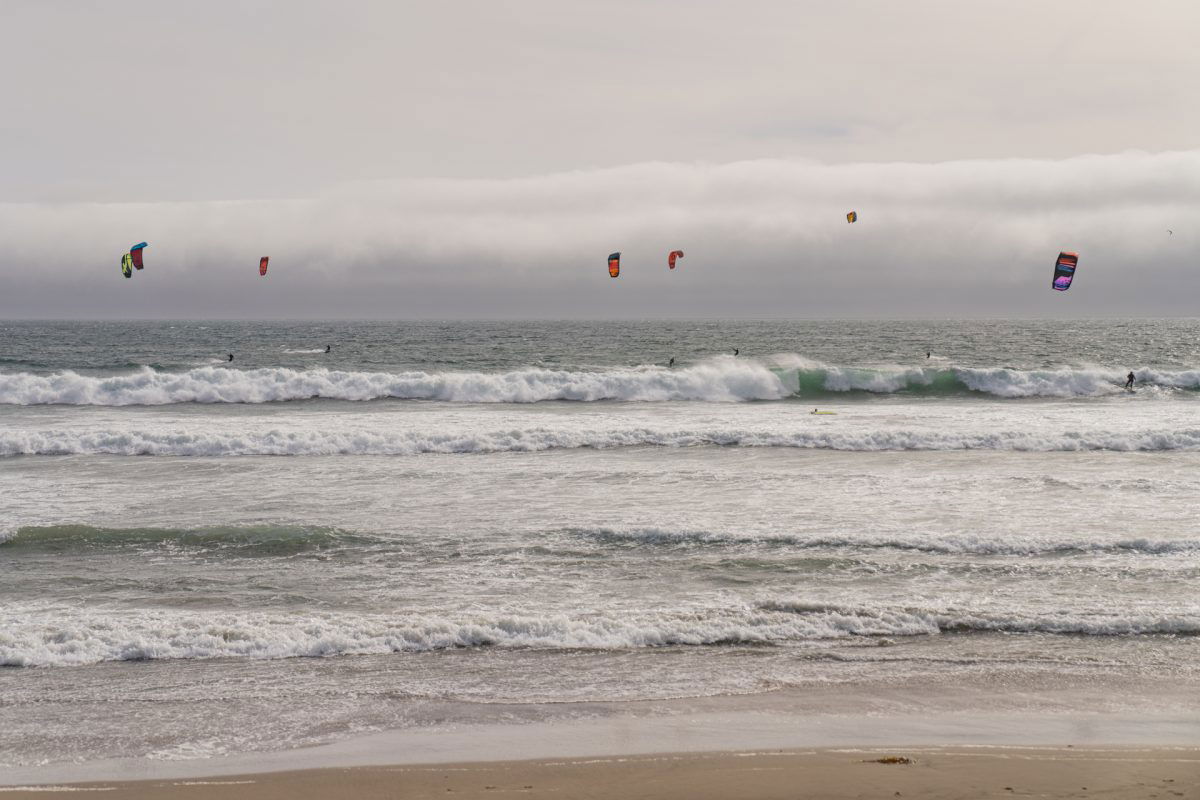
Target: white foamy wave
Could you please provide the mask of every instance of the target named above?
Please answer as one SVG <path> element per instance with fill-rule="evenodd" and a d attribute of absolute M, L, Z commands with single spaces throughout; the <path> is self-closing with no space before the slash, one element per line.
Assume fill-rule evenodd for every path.
<path fill-rule="evenodd" d="M 1095 540 L 1026 536 L 1019 540 L 967 534 L 954 536 L 904 535 L 872 535 L 838 536 L 766 533 L 758 535 L 696 530 L 674 530 L 654 528 L 619 529 L 570 529 L 571 535 L 611 544 L 632 546 L 703 547 L 771 547 L 839 551 L 864 551 L 886 549 L 948 555 L 1019 556 L 1073 555 L 1087 553 L 1103 553 L 1153 556 L 1179 554 L 1200 554 L 1200 539 L 1153 539 L 1142 537 L 1130 537 Z"/>
<path fill-rule="evenodd" d="M 821 367 L 799 373 L 798 384 L 801 390 L 815 383 L 824 391 L 835 392 L 857 391 L 880 394 L 912 391 L 924 394 L 945 394 L 975 392 L 1002 398 L 1058 398 L 1097 397 L 1123 394 L 1126 373 L 1116 370 L 1097 368 L 1068 368 L 1037 370 L 1022 370 L 1006 368 L 939 367 L 933 368 L 884 367 L 873 368 Z M 1200 372 L 1193 370 L 1175 372 L 1141 369 L 1134 371 L 1138 390 L 1200 390 Z"/>
<path fill-rule="evenodd" d="M 310 430 L 275 430 L 232 432 L 199 432 L 148 430 L 44 431 L 0 431 L 0 456 L 96 454 L 163 456 L 227 456 L 250 455 L 295 456 L 352 455 L 408 456 L 424 454 L 531 452 L 555 449 L 599 449 L 636 446 L 685 447 L 703 446 L 819 449 L 845 451 L 940 451 L 985 450 L 1045 452 L 1099 451 L 1156 452 L 1200 449 L 1200 428 L 1120 431 L 1093 430 L 1034 433 L 1009 431 L 971 432 L 889 429 L 806 429 L 787 432 L 719 427 L 691 429 L 637 427 L 606 429 L 534 428 L 484 431 L 385 431 L 366 429 L 332 431 Z"/>
<path fill-rule="evenodd" d="M 1028 370 L 1005 367 L 990 368 L 955 366 L 942 363 L 936 365 L 855 367 L 824 364 L 790 354 L 781 354 L 768 359 L 776 366 L 782 381 L 802 396 L 823 393 L 862 392 L 876 394 L 910 392 L 926 395 L 949 395 L 975 392 L 1002 398 L 1055 398 L 1098 397 L 1123 394 L 1128 370 L 1097 367 L 1068 367 Z M 1170 371 L 1142 368 L 1134 370 L 1137 390 L 1166 391 L 1191 391 L 1200 389 L 1200 370 Z"/>
<path fill-rule="evenodd" d="M 769 619 L 758 611 L 729 612 L 717 610 L 707 615 L 661 613 L 638 619 L 626 615 L 573 618 L 562 616 L 483 616 L 467 618 L 322 615 L 304 618 L 258 614 L 221 614 L 206 619 L 167 612 L 137 612 L 116 617 L 78 613 L 62 613 L 25 619 L 13 614 L 0 641 L 0 666 L 46 666 L 94 663 L 102 661 L 240 657 L 277 658 L 412 652 L 473 647 L 534 647 L 610 649 L 737 643 L 762 643 L 843 637 L 851 633 L 820 621 L 782 613 Z"/>
<path fill-rule="evenodd" d="M 528 403 L 551 400 L 590 401 L 608 400 L 635 401 L 695 400 L 720 402 L 781 399 L 789 394 L 776 374 L 757 362 L 721 357 L 687 368 L 672 370 L 652 366 L 592 372 L 540 369 L 526 369 L 502 373 L 457 372 L 431 373 L 417 371 L 398 373 L 337 371 L 325 369 L 297 370 L 285 368 L 242 370 L 206 366 L 180 373 L 161 372 L 148 368 L 130 374 L 108 377 L 88 376 L 69 371 L 46 375 L 23 373 L 0 374 L 0 403 L 19 405 L 54 404 L 113 406 L 185 403 L 260 403 L 319 398 L 359 401 L 387 398 L 486 403 Z"/>
<path fill-rule="evenodd" d="M 1028 371 L 1004 369 L 955 368 L 953 372 L 957 379 L 970 390 L 1007 398 L 1042 397 L 1086 397 L 1124 392 L 1125 373 L 1097 368 L 1077 369 L 1037 370 Z M 1200 388 L 1200 373 L 1195 371 L 1169 372 L 1142 369 L 1134 372 L 1139 388 L 1192 390 Z"/>
<path fill-rule="evenodd" d="M 489 615 L 454 617 L 359 615 L 184 614 L 177 612 L 132 611 L 115 616 L 64 608 L 28 614 L 10 611 L 0 641 L 0 666 L 66 666 L 112 661 L 181 659 L 322 657 L 485 647 L 615 650 L 677 646 L 745 644 L 802 644 L 864 636 L 922 636 L 950 632 L 1044 633 L 1090 635 L 1200 634 L 1200 618 L 1183 614 L 1111 614 L 1100 612 L 1055 615 L 986 613 L 963 610 L 896 608 L 848 608 L 797 600 L 769 600 L 752 606 L 652 613 L 594 613 L 583 616 Z"/>
<path fill-rule="evenodd" d="M 86 787 L 63 785 L 39 784 L 26 786 L 0 786 L 0 792 L 27 792 L 31 793 L 42 792 L 59 793 L 82 792 L 100 792 L 115 791 L 118 787 Z"/>

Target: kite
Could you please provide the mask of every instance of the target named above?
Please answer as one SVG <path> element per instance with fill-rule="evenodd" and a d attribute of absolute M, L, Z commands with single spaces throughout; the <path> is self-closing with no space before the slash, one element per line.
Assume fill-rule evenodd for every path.
<path fill-rule="evenodd" d="M 264 256 L 260 258 L 259 267 L 259 272 L 260 276 L 266 276 L 268 269 L 269 256 Z"/>
<path fill-rule="evenodd" d="M 142 242 L 132 246 L 130 249 L 130 254 L 132 258 L 132 265 L 138 270 L 143 269 L 143 255 L 142 250 L 148 246 L 146 242 Z"/>
<path fill-rule="evenodd" d="M 121 271 L 125 278 L 131 278 L 133 270 L 133 260 L 129 252 L 122 255 L 120 262 Z"/>
<path fill-rule="evenodd" d="M 669 269 L 675 269 L 677 258 L 683 258 L 685 253 L 681 250 L 674 250 L 669 253 L 668 262 Z"/>
<path fill-rule="evenodd" d="M 1060 252 L 1055 267 L 1052 288 L 1057 291 L 1067 291 L 1071 286 L 1078 260 L 1078 254 L 1071 252 Z"/>
<path fill-rule="evenodd" d="M 848 223 L 855 223 L 857 220 L 857 216 L 858 216 L 856 211 L 851 211 L 846 214 L 846 218 Z"/>
<path fill-rule="evenodd" d="M 617 278 L 620 273 L 620 252 L 614 252 L 609 255 L 608 260 L 608 268 L 610 277 Z"/>

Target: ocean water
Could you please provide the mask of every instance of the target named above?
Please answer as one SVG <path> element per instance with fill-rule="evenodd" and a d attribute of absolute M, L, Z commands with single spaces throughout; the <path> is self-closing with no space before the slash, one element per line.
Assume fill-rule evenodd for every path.
<path fill-rule="evenodd" d="M 1200 320 L 1019 321 L 252 323 L 0 323 L 0 689 L 1 767 L 133 757 L 167 761 L 300 747 L 390 729 L 658 714 L 726 707 L 821 714 L 974 709 L 1049 712 L 1200 708 Z"/>

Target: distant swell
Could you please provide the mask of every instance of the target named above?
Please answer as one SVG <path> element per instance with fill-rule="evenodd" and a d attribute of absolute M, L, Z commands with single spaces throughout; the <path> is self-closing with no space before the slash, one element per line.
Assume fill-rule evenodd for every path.
<path fill-rule="evenodd" d="M 232 613 L 209 613 L 139 610 L 116 616 L 69 608 L 12 609 L 5 614 L 5 629 L 0 635 L 0 666 L 61 666 L 125 660 L 322 657 L 489 647 L 520 647 L 614 650 L 674 646 L 704 646 L 738 644 L 779 645 L 861 637 L 929 636 L 944 633 L 1000 632 L 1114 636 L 1167 634 L 1200 635 L 1200 619 L 1184 615 L 1091 612 L 1077 615 L 989 613 L 967 609 L 851 608 L 794 600 L 773 600 L 752 606 L 635 613 L 539 616 L 484 613 L 460 616 Z"/>
<path fill-rule="evenodd" d="M 324 527 L 284 525 L 232 525 L 197 528 L 105 528 L 83 525 L 56 525 L 52 526 L 27 526 L 8 531 L 0 529 L 0 548 L 11 551 L 69 552 L 91 549 L 164 546 L 220 550 L 224 553 L 257 556 L 287 556 L 305 552 L 366 543 L 374 540 L 368 537 Z"/>
<path fill-rule="evenodd" d="M 821 426 L 788 432 L 720 427 L 683 429 L 637 427 L 590 430 L 534 428 L 511 430 L 447 432 L 391 432 L 369 429 L 346 431 L 252 431 L 233 433 L 134 430 L 60 431 L 0 431 L 0 456 L 98 454 L 161 456 L 304 456 L 349 455 L 405 456 L 428 454 L 531 452 L 555 449 L 638 447 L 690 447 L 703 446 L 819 449 L 845 451 L 941 451 L 986 450 L 1047 452 L 1094 451 L 1154 452 L 1200 449 L 1200 427 L 1185 429 L 1135 430 L 1091 430 L 1031 433 L 1019 431 L 966 432 L 915 430 L 868 430 Z"/>
<path fill-rule="evenodd" d="M 708 547 L 762 547 L 786 549 L 860 552 L 875 550 L 898 550 L 944 555 L 1011 556 L 1025 557 L 1100 553 L 1151 556 L 1178 554 L 1200 554 L 1200 539 L 1154 539 L 1142 537 L 1116 537 L 1106 540 L 1088 540 L 1026 536 L 1018 540 L 979 535 L 935 536 L 917 534 L 897 535 L 860 534 L 853 536 L 833 536 L 778 533 L 741 535 L 722 532 L 668 530 L 653 528 L 623 530 L 601 528 L 568 530 L 571 535 L 615 546 L 691 548 Z"/>
<path fill-rule="evenodd" d="M 749 358 L 715 357 L 694 365 L 672 369 L 655 366 L 584 370 L 529 368 L 506 372 L 366 372 L 319 369 L 300 370 L 281 367 L 241 370 L 209 365 L 177 373 L 146 367 L 130 373 L 101 377 L 66 371 L 50 374 L 0 372 L 0 404 L 25 405 L 55 404 L 113 406 L 189 403 L 261 403 L 316 399 L 359 401 L 386 399 L 487 403 L 529 403 L 547 401 L 616 401 L 639 402 L 686 401 L 724 402 L 781 400 L 791 397 L 807 398 L 840 393 L 947 395 L 981 394 L 1003 398 L 1043 397 L 1050 398 L 1095 397 L 1122 394 L 1125 371 L 1117 369 L 1067 368 L 1040 370 L 963 367 L 934 368 L 829 366 L 788 355 L 757 361 Z M 1169 371 L 1136 369 L 1139 390 L 1159 392 L 1200 391 L 1200 370 Z"/>
<path fill-rule="evenodd" d="M 561 535 L 574 540 L 587 540 L 603 549 L 654 548 L 694 549 L 719 548 L 834 551 L 846 555 L 878 550 L 910 551 L 938 555 L 1007 556 L 1027 557 L 1102 554 L 1137 556 L 1200 555 L 1200 538 L 1166 539 L 1115 535 L 1104 540 L 1026 535 L 1019 539 L 966 533 L 957 535 L 928 535 L 917 533 L 883 535 L 868 533 L 841 536 L 780 532 L 745 533 L 651 528 L 568 528 L 546 533 L 547 538 Z M 137 549 L 164 547 L 220 551 L 225 555 L 282 556 L 341 548 L 373 548 L 390 542 L 388 537 L 327 527 L 277 524 L 227 525 L 179 528 L 152 527 L 110 528 L 76 524 L 19 527 L 0 531 L 0 551 L 72 552 L 133 547 Z"/>

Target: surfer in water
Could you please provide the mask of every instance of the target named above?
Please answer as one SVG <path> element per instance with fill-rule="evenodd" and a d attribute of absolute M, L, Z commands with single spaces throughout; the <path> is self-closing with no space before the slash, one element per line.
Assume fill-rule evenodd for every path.
<path fill-rule="evenodd" d="M 227 361 L 231 363 L 234 359 L 234 354 L 230 353 L 229 352 Z"/>
<path fill-rule="evenodd" d="M 740 352 L 738 348 L 736 348 L 735 347 L 734 352 L 735 357 L 739 355 L 739 351 Z"/>
<path fill-rule="evenodd" d="M 1133 371 L 1130 371 L 1127 376 L 1127 380 L 1125 384 L 1125 389 L 1132 389 L 1134 385 L 1135 379 L 1135 375 Z"/>
<path fill-rule="evenodd" d="M 327 345 L 324 352 L 328 354 L 331 350 L 331 345 L 328 345 L 327 343 Z"/>
<path fill-rule="evenodd" d="M 671 356 L 669 363 L 669 367 L 673 367 L 675 363 L 675 358 Z"/>
<path fill-rule="evenodd" d="M 926 357 L 928 360 L 931 356 L 931 351 L 927 351 Z"/>

